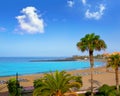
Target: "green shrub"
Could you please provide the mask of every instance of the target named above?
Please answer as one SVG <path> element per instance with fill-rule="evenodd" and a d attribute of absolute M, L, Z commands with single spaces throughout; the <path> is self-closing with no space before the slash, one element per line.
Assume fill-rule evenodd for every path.
<path fill-rule="evenodd" d="M 34 80 L 33 85 L 34 83 L 34 88 L 38 88 L 45 85 L 43 85 L 44 80 L 45 79 L 42 78 Z"/>
<path fill-rule="evenodd" d="M 9 96 L 21 96 L 21 90 L 19 82 L 14 78 L 10 79 L 7 83 L 7 87 L 9 92 Z"/>
<path fill-rule="evenodd" d="M 109 86 L 105 84 L 99 88 L 99 94 L 102 94 L 100 95 L 102 96 L 116 96 L 116 90 L 115 86 Z M 99 95 L 97 95 L 97 96 L 101 96 Z"/>
<path fill-rule="evenodd" d="M 99 88 L 97 93 L 94 93 L 94 96 L 116 96 L 120 96 L 120 94 L 118 95 L 117 95 L 116 86 L 109 86 L 106 84 L 105 84 Z M 91 94 L 92 93 L 88 91 L 89 92 L 85 93 L 85 96 L 90 96 Z"/>

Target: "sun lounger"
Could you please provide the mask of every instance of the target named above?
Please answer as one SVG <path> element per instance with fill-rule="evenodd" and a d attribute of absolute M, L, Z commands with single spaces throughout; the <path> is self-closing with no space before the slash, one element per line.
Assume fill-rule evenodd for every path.
<path fill-rule="evenodd" d="M 21 78 L 18 78 L 18 81 L 21 82 L 28 82 L 29 80 Z"/>
<path fill-rule="evenodd" d="M 5 80 L 0 80 L 0 84 L 6 84 L 8 82 Z"/>

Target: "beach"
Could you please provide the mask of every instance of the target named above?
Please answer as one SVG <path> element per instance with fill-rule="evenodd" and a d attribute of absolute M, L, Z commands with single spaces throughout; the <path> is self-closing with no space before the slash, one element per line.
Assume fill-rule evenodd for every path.
<path fill-rule="evenodd" d="M 108 71 L 106 68 L 107 67 L 97 67 L 99 68 L 94 68 L 93 75 L 94 73 L 93 77 L 94 75 L 93 80 L 94 78 L 94 88 L 98 88 L 104 84 L 113 85 L 115 85 L 115 75 L 114 70 L 109 69 Z M 83 70 L 78 70 L 66 71 L 69 73 L 73 75 L 80 75 L 82 76 L 83 86 L 81 89 L 81 90 L 85 90 L 90 89 L 91 84 L 90 83 L 90 69 L 85 69 Z M 42 74 L 32 74 L 34 75 L 29 75 L 19 76 L 17 77 L 21 80 L 20 85 L 24 87 L 28 87 L 33 86 L 34 79 L 35 80 L 40 78 L 44 75 Z M 0 93 L 8 91 L 7 89 L 7 85 L 5 84 L 0 84 Z M 12 77 L 0 77 L 0 81 L 5 80 L 9 80 L 11 78 L 15 78 L 15 76 L 10 76 Z M 119 76 L 120 78 L 120 73 Z"/>

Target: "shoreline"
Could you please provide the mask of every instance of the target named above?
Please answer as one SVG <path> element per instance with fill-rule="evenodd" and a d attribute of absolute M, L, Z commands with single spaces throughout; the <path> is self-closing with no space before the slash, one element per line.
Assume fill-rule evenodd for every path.
<path fill-rule="evenodd" d="M 30 73 L 26 74 L 20 74 L 18 73 L 19 76 L 26 76 L 39 74 L 43 74 L 52 72 L 56 72 L 54 71 L 48 71 L 44 72 L 40 72 L 29 74 Z M 85 67 L 81 69 L 75 69 L 63 70 L 60 71 L 64 71 L 69 72 L 72 71 L 76 71 L 74 70 L 78 71 L 77 70 L 81 71 L 84 70 L 88 70 L 89 68 L 90 67 Z M 0 76 L 0 78 L 9 77 L 15 77 L 16 75 L 17 74 L 13 75 Z M 104 63 L 102 66 L 93 67 L 96 68 L 105 67 Z M 56 69 L 56 71 L 57 71 L 57 70 Z M 16 71 L 16 73 L 17 73 L 17 72 Z"/>
<path fill-rule="evenodd" d="M 97 88 L 103 85 L 103 84 L 114 85 L 115 85 L 115 75 L 113 71 L 112 69 L 112 71 L 110 70 L 109 72 L 107 71 L 105 66 L 100 67 L 94 68 L 93 75 L 94 83 L 94 87 Z M 81 70 L 77 70 L 67 71 L 66 72 L 71 74 L 74 75 L 82 75 L 83 87 L 82 86 L 81 90 L 85 90 L 89 88 L 90 88 L 90 69 L 85 69 Z M 24 87 L 33 86 L 34 79 L 35 80 L 41 78 L 44 74 L 44 73 L 42 74 L 35 74 L 29 75 L 19 76 L 18 78 L 22 80 L 22 79 L 25 81 L 21 81 L 20 84 L 20 85 Z M 7 89 L 7 85 L 5 84 L 0 84 L 0 93 L 3 92 L 9 91 Z M 0 77 L 1 82 L 3 80 L 9 80 L 11 78 L 15 78 L 15 76 L 11 76 L 9 77 Z M 120 77 L 120 74 L 119 75 Z"/>
<path fill-rule="evenodd" d="M 41 74 L 42 74 L 50 72 L 54 72 L 57 70 L 52 69 L 51 70 L 47 70 L 43 71 L 42 70 L 34 71 L 34 73 L 30 71 L 27 71 L 23 73 L 19 71 L 18 72 L 13 70 L 14 71 L 9 74 L 9 71 L 8 73 L 9 69 L 8 71 L 4 71 L 3 69 L 3 75 L 1 70 L 1 74 L 0 77 L 7 77 L 16 76 L 16 72 L 17 73 L 21 76 L 28 75 Z M 51 61 L 58 62 L 82 62 L 80 61 L 85 62 L 83 61 L 87 62 L 85 61 L 89 62 L 89 59 L 86 60 L 82 59 L 74 59 L 76 60 L 71 59 L 71 60 L 67 58 L 63 58 L 65 59 L 57 59 L 47 60 L 49 59 L 45 60 L 36 60 L 32 62 L 53 62 Z M 84 69 L 84 70 L 89 68 L 89 66 L 81 68 L 76 67 L 67 69 L 67 70 L 64 68 L 62 69 L 68 71 L 76 70 L 80 70 Z M 105 65 L 103 59 L 102 60 L 100 59 L 97 60 L 96 58 L 95 61 L 103 63 L 102 64 L 95 67 L 104 66 Z M 24 62 L 27 63 L 25 62 L 29 63 L 30 61 L 30 59 L 27 59 L 29 60 Z M 27 68 L 26 65 L 25 67 Z M 62 70 L 61 68 L 60 71 Z"/>
<path fill-rule="evenodd" d="M 61 59 L 50 59 L 38 60 L 40 59 L 34 60 L 29 60 L 29 62 L 62 62 L 63 60 L 63 62 L 67 61 L 65 62 L 70 61 L 89 61 L 89 58 L 85 59 L 78 59 L 71 57 L 67 58 Z M 106 59 L 98 59 L 94 58 L 94 61 L 106 62 Z"/>

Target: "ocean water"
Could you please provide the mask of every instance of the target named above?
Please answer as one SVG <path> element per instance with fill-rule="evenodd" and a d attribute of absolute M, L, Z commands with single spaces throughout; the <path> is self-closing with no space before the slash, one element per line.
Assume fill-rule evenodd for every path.
<path fill-rule="evenodd" d="M 16 75 L 17 72 L 20 75 L 26 75 L 33 74 L 42 73 L 49 72 L 53 71 L 52 72 L 57 70 L 61 71 L 64 70 L 68 70 L 66 71 L 72 70 L 85 69 L 90 67 L 90 65 L 89 61 L 56 61 L 58 62 L 54 61 L 50 61 L 38 62 L 29 62 L 32 60 L 52 60 L 61 59 L 65 57 L 58 57 L 60 58 L 56 57 L 58 58 L 54 57 L 1 57 L 0 60 L 0 76 L 12 76 Z M 103 66 L 104 64 L 104 62 L 95 62 L 95 67 Z"/>

